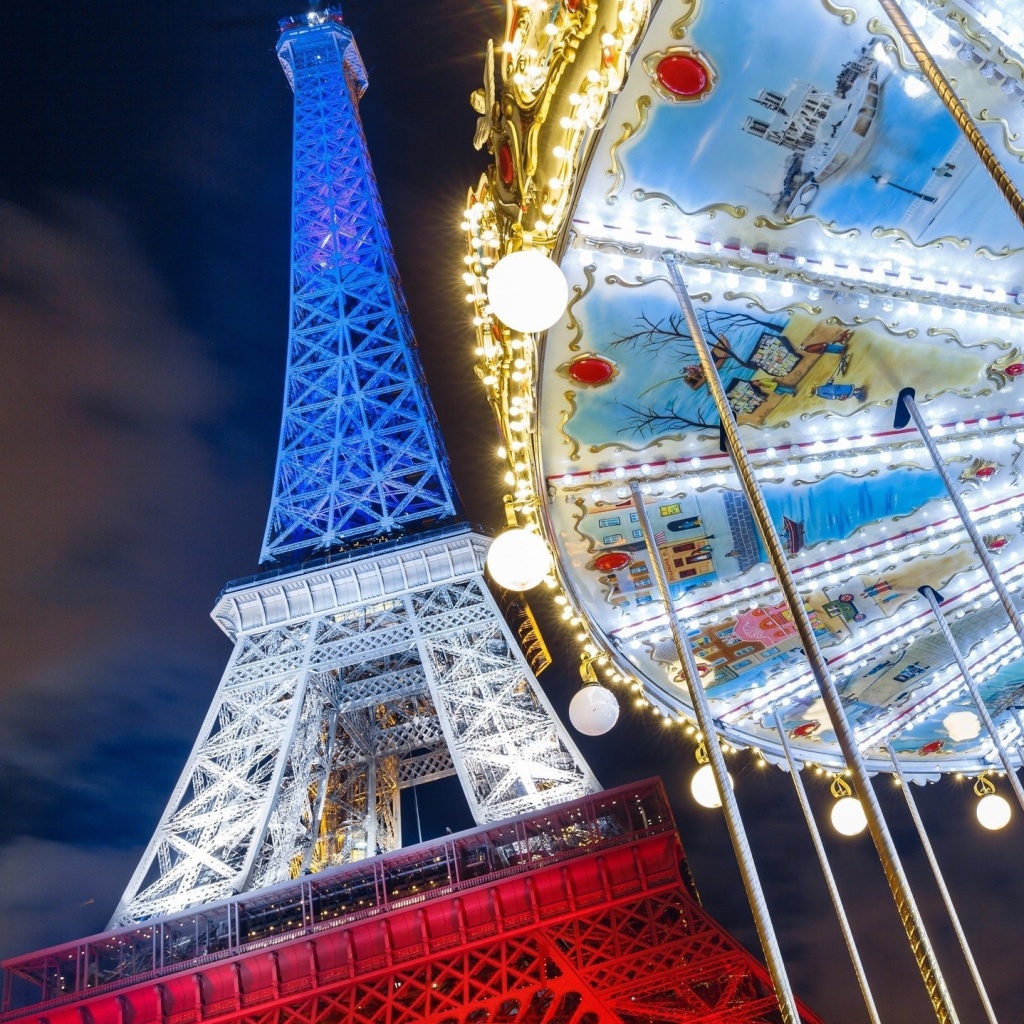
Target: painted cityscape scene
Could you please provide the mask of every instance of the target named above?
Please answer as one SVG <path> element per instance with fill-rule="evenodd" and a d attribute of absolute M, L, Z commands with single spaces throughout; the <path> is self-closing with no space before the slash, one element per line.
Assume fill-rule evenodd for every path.
<path fill-rule="evenodd" d="M 928 700 L 944 683 L 953 659 L 940 638 L 926 636 L 897 652 L 868 640 L 884 635 L 895 615 L 924 614 L 920 585 L 970 591 L 977 558 L 951 519 L 941 479 L 920 452 L 904 453 L 889 441 L 896 395 L 904 385 L 949 411 L 983 400 L 1017 409 L 1024 357 L 1011 343 L 992 338 L 972 342 L 946 333 L 912 332 L 912 340 L 881 323 L 859 323 L 839 305 L 801 302 L 773 312 L 744 293 L 730 299 L 699 296 L 696 313 L 747 445 L 756 456 L 779 451 L 778 470 L 759 475 L 767 508 L 790 557 L 821 645 L 834 662 L 851 723 L 866 737 L 909 715 L 924 723 L 905 735 L 929 758 L 977 752 L 978 733 L 954 724 L 954 735 L 939 721 L 927 723 Z M 652 467 L 648 510 L 654 524 L 657 553 L 674 597 L 700 617 L 690 637 L 709 694 L 721 709 L 757 718 L 749 696 L 800 675 L 804 662 L 793 624 L 774 582 L 751 514 L 726 456 L 719 449 L 718 418 L 688 330 L 662 272 L 611 254 L 591 254 L 591 264 L 575 271 L 581 293 L 589 280 L 601 282 L 576 305 L 577 336 L 550 338 L 552 374 L 543 391 L 546 451 L 563 453 L 548 470 L 552 509 L 565 553 L 577 568 L 576 579 L 612 644 L 653 677 L 679 678 L 680 667 L 667 637 L 641 525 L 627 486 L 594 485 L 590 468 L 623 461 Z M 977 520 L 993 553 L 1021 561 L 1021 527 L 1006 530 L 1005 511 L 1021 502 L 1021 413 L 1013 413 L 992 436 L 994 460 L 974 441 L 949 462 L 965 486 L 998 495 Z M 826 717 L 810 693 L 791 699 L 784 720 L 794 737 L 831 743 Z M 999 636 L 1002 619 L 991 607 L 974 607 L 953 628 L 969 648 Z M 836 457 L 835 449 L 853 447 L 843 436 L 879 440 L 861 454 Z M 985 685 L 997 704 L 1009 682 L 998 676 Z M 888 566 L 877 555 L 891 551 L 898 565 Z"/>
<path fill-rule="evenodd" d="M 849 27 L 821 5 L 784 1 L 774 6 L 770 25 L 757 5 L 705 3 L 686 37 L 715 69 L 715 85 L 699 103 L 676 103 L 656 96 L 641 144 L 623 145 L 614 160 L 609 154 L 597 157 L 611 165 L 621 163 L 625 179 L 619 195 L 664 195 L 680 209 L 697 210 L 724 202 L 780 224 L 812 216 L 832 230 L 860 231 L 859 245 L 871 246 L 872 228 L 901 229 L 916 245 L 950 237 L 992 247 L 1012 244 L 1018 233 L 1016 221 L 942 104 L 920 74 L 902 69 L 887 38 L 868 33 L 862 18 Z M 637 77 L 621 107 L 642 90 L 658 91 Z M 674 39 L 666 32 L 665 51 L 671 52 Z M 693 146 L 679 147 L 680 137 L 693 140 Z"/>

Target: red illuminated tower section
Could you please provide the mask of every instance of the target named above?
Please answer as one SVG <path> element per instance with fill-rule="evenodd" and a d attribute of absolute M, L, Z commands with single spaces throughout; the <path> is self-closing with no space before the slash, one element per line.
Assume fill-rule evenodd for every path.
<path fill-rule="evenodd" d="M 765 969 L 703 910 L 693 889 L 661 783 L 654 779 L 302 879 L 5 963 L 3 1021 L 21 1024 L 183 1024 L 244 1021 L 248 1024 L 609 1024 L 681 1024 L 685 1022 L 768 1024 L 781 1018 Z M 805 1024 L 818 1024 L 818 1018 L 802 1009 Z"/>

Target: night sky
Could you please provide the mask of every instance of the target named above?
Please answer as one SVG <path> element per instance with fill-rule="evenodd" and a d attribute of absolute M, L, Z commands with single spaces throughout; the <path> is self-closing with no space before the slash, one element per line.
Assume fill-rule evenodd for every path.
<path fill-rule="evenodd" d="M 0 168 L 0 495 L 0 956 L 19 954 L 102 930 L 171 792 L 231 650 L 208 613 L 227 581 L 255 573 L 274 467 L 287 333 L 291 95 L 274 53 L 278 17 L 303 11 L 260 0 L 142 5 L 32 4 L 6 18 L 0 58 L 4 98 Z M 481 79 L 485 39 L 502 34 L 505 6 L 497 0 L 352 0 L 344 7 L 371 78 L 362 111 L 419 344 L 469 518 L 495 529 L 503 518 L 496 432 L 472 368 L 473 339 L 460 277 L 464 196 L 488 162 L 470 146 L 476 119 L 467 98 Z M 741 757 L 732 764 L 739 798 L 797 993 L 828 1021 L 865 1020 L 787 776 Z M 1003 834 L 980 834 L 968 785 L 949 782 L 918 795 L 995 1005 L 1007 1024 L 1024 1013 L 1020 880 L 1021 814 Z M 693 751 L 628 708 L 610 736 L 579 743 L 601 780 L 610 786 L 660 773 L 673 797 L 682 838 L 706 907 L 752 949 L 757 945 L 719 812 L 701 810 L 687 798 Z M 827 839 L 884 1017 L 905 1023 L 932 1019 L 870 841 Z M 983 1019 L 898 793 L 886 778 L 879 786 L 964 1022 Z M 557 663 L 542 681 L 562 714 L 577 684 L 575 645 L 551 623 L 545 633 Z M 471 824 L 427 786 L 424 823 L 434 834 Z M 831 799 L 820 782 L 811 797 L 824 814 Z"/>

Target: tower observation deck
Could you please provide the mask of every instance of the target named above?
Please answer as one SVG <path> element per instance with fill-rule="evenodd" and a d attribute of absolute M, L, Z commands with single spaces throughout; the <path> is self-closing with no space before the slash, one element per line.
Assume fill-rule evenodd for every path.
<path fill-rule="evenodd" d="M 367 78 L 352 36 L 336 7 L 283 21 L 277 53 L 294 92 L 294 128 L 291 314 L 280 447 L 261 562 L 276 564 L 272 571 L 223 593 L 213 616 L 236 645 L 195 745 L 154 835 L 113 917 L 112 927 L 162 916 L 394 850 L 401 846 L 400 790 L 457 774 L 477 823 L 499 821 L 594 792 L 599 784 L 550 706 L 482 575 L 488 541 L 462 520 L 419 362 L 357 108 Z"/>
<path fill-rule="evenodd" d="M 2 1024 L 168 1024 L 281 1024 L 307 1024 L 327 1020 L 358 1024 L 469 1024 L 522 1021 L 532 1024 L 731 1024 L 779 1021 L 777 1005 L 766 970 L 708 915 L 696 898 L 661 782 L 649 780 L 301 879 L 5 962 Z M 802 1024 L 822 1024 L 816 1016 L 800 1007 Z"/>

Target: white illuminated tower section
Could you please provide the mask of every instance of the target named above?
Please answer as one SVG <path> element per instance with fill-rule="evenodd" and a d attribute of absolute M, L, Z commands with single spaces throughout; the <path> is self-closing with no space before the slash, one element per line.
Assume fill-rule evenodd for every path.
<path fill-rule="evenodd" d="M 262 559 L 273 570 L 223 594 L 212 615 L 236 645 L 205 722 L 152 840 L 114 915 L 112 926 L 162 915 L 400 847 L 400 790 L 457 773 L 477 823 L 495 822 L 598 790 L 597 781 L 555 716 L 481 574 L 488 543 L 462 520 L 418 359 L 357 109 L 367 78 L 352 36 L 335 7 L 284 22 L 277 52 L 295 95 L 290 336 L 280 446 Z"/>

